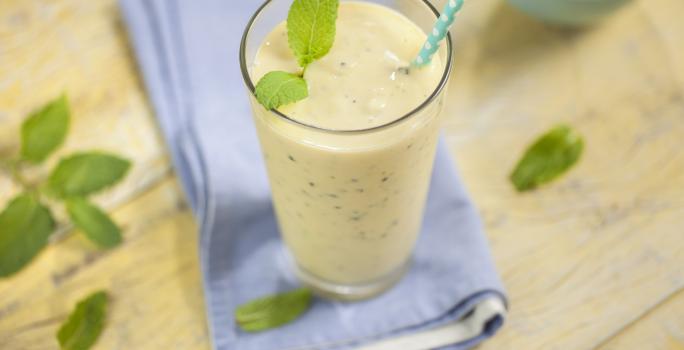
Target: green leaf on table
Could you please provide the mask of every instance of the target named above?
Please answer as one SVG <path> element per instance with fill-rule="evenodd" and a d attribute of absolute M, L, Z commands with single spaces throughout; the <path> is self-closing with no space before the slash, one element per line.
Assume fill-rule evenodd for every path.
<path fill-rule="evenodd" d="M 69 107 L 66 95 L 61 96 L 30 115 L 23 123 L 21 129 L 21 150 L 20 152 L 22 159 L 35 163 L 41 162 L 46 158 L 63 143 L 67 133 L 69 125 Z"/>
<path fill-rule="evenodd" d="M 98 152 L 90 152 L 76 154 L 61 160 L 48 179 L 48 188 L 50 193 L 60 198 L 64 198 L 74 196 L 86 196 L 104 189 L 113 185 L 122 179 L 130 167 L 130 162 L 117 156 Z"/>
<path fill-rule="evenodd" d="M 62 324 L 57 334 L 57 338 L 62 350 L 86 350 L 91 348 L 97 340 L 103 329 L 106 317 L 106 313 L 108 298 L 105 291 L 99 291 L 90 295 L 86 298 L 78 303 L 70 315 L 66 322 Z"/>
<path fill-rule="evenodd" d="M 300 288 L 289 292 L 268 296 L 251 301 L 238 307 L 235 312 L 235 318 L 238 325 L 242 330 L 249 332 L 257 332 L 281 326 L 296 319 L 309 308 L 311 302 L 312 294 L 310 290 L 305 288 Z"/>
<path fill-rule="evenodd" d="M 280 71 L 274 71 L 268 73 L 261 78 L 255 89 L 255 94 L 258 101 L 267 109 L 274 109 L 286 104 L 292 103 L 303 99 L 308 96 L 308 89 L 306 81 L 301 76 Z"/>
<path fill-rule="evenodd" d="M 0 277 L 6 277 L 15 273 L 30 262 L 46 245 L 48 238 L 55 228 L 55 223 L 48 208 L 44 206 L 33 196 L 29 194 L 21 194 L 12 200 L 0 214 Z"/>
<path fill-rule="evenodd" d="M 582 153 L 584 146 L 584 142 L 581 136 L 566 125 L 559 125 L 550 130 L 539 138 L 528 148 L 523 157 L 519 162 L 510 176 L 510 179 L 518 191 L 527 191 L 535 188 L 560 176 L 573 166 L 579 159 Z"/>
<path fill-rule="evenodd" d="M 287 21 L 287 27 L 289 46 L 297 58 L 300 66 L 304 68 L 313 61 L 322 57 L 328 53 L 334 42 L 336 31 L 336 23 L 339 1 L 337 0 L 294 0 L 289 10 Z"/>
<path fill-rule="evenodd" d="M 102 248 L 111 248 L 121 243 L 122 239 L 120 229 L 110 218 L 106 213 L 85 199 L 80 197 L 71 197 L 66 200 L 66 208 L 69 215 L 74 224 L 83 231 L 89 239 Z"/>

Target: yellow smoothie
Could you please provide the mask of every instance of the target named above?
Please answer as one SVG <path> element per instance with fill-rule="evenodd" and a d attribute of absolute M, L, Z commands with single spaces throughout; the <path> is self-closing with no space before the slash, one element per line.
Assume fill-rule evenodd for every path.
<path fill-rule="evenodd" d="M 441 96 L 436 97 L 408 117 L 435 92 L 444 74 L 444 64 L 437 54 L 430 65 L 420 69 L 403 70 L 415 56 L 426 39 L 426 34 L 406 17 L 386 7 L 365 2 L 340 2 L 335 41 L 330 53 L 307 68 L 305 75 L 309 88 L 309 98 L 278 108 L 289 120 L 266 110 L 252 98 L 256 123 L 272 189 L 273 201 L 281 233 L 300 270 L 310 276 L 330 283 L 344 285 L 362 285 L 391 275 L 406 265 L 418 235 L 437 141 Z M 256 82 L 265 74 L 274 70 L 298 72 L 297 62 L 288 46 L 286 26 L 284 22 L 274 28 L 261 45 L 251 68 L 251 79 Z"/>

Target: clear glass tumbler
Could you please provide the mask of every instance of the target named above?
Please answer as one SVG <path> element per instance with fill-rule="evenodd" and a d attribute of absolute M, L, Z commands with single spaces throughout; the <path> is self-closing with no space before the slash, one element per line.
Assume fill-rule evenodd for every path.
<path fill-rule="evenodd" d="M 250 67 L 266 35 L 279 23 L 285 20 L 292 0 L 269 0 L 257 11 L 245 29 L 240 52 L 241 69 L 251 100 L 253 115 L 269 177 L 274 206 L 281 234 L 293 260 L 297 274 L 302 281 L 324 296 L 346 300 L 364 299 L 379 294 L 400 280 L 407 269 L 420 229 L 439 131 L 440 116 L 447 83 L 451 69 L 452 40 L 448 36 L 438 53 L 444 65 L 442 78 L 432 94 L 413 110 L 384 125 L 362 130 L 329 130 L 301 123 L 277 111 L 269 111 L 259 104 L 254 96 L 255 83 L 250 76 Z M 428 33 L 440 14 L 427 0 L 369 0 L 400 12 Z"/>

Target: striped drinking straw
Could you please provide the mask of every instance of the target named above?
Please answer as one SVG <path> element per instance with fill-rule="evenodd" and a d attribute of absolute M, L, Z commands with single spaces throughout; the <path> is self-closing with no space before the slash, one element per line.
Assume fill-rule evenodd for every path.
<path fill-rule="evenodd" d="M 463 5 L 463 0 L 448 0 L 440 16 L 434 26 L 425 43 L 421 49 L 418 55 L 414 60 L 411 65 L 417 67 L 425 66 L 431 62 L 432 57 L 439 47 L 440 42 L 443 40 L 454 20 L 455 14 L 460 10 Z"/>

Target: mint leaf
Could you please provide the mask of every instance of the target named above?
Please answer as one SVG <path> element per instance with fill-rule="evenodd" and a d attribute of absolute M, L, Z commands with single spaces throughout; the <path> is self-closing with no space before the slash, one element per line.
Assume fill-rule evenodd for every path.
<path fill-rule="evenodd" d="M 130 162 L 117 156 L 96 152 L 76 154 L 61 160 L 48 179 L 48 188 L 50 193 L 60 198 L 64 198 L 72 196 L 85 196 L 96 192 L 113 185 L 119 181 L 124 177 L 130 166 Z"/>
<path fill-rule="evenodd" d="M 339 4 L 339 0 L 294 0 L 289 10 L 287 21 L 287 28 L 289 45 L 298 60 L 300 66 L 304 68 L 313 61 L 322 57 L 328 53 L 332 46 L 335 38 L 337 13 Z"/>
<path fill-rule="evenodd" d="M 106 311 L 108 300 L 107 295 L 105 291 L 99 291 L 90 295 L 86 298 L 78 303 L 66 322 L 62 324 L 57 334 L 57 338 L 62 350 L 86 350 L 91 348 L 97 340 L 103 329 L 106 316 Z"/>
<path fill-rule="evenodd" d="M 536 188 L 537 186 L 550 181 L 560 176 L 575 164 L 580 157 L 584 147 L 584 142 L 581 136 L 574 132 L 570 127 L 563 125 L 559 125 L 538 138 L 533 145 L 529 147 L 523 157 L 518 163 L 515 169 L 510 176 L 510 179 L 518 191 L 527 191 Z"/>
<path fill-rule="evenodd" d="M 335 38 L 337 13 L 339 5 L 339 0 L 294 0 L 289 10 L 287 21 L 288 41 L 291 48 L 298 60 L 299 65 L 305 69 L 311 62 L 322 57 L 328 53 L 332 46 Z M 268 73 L 260 79 L 255 88 L 255 94 L 258 101 L 267 109 L 271 110 L 286 104 L 302 100 L 308 96 L 308 86 L 302 76 L 280 71 L 274 71 Z"/>
<path fill-rule="evenodd" d="M 257 299 L 238 307 L 235 311 L 235 318 L 239 327 L 245 331 L 250 332 L 257 332 L 281 326 L 294 320 L 307 310 L 311 302 L 312 294 L 310 290 L 305 288 L 300 288 L 289 292 L 278 294 Z"/>
<path fill-rule="evenodd" d="M 267 109 L 274 109 L 286 104 L 302 100 L 308 96 L 308 89 L 306 81 L 301 76 L 280 71 L 272 71 L 263 76 L 257 84 L 255 90 L 255 95 L 258 101 Z"/>
<path fill-rule="evenodd" d="M 122 239 L 120 230 L 116 224 L 112 221 L 106 213 L 85 199 L 80 197 L 72 197 L 66 200 L 66 205 L 67 211 L 71 219 L 77 227 L 84 231 L 84 232 L 89 239 L 102 248 L 110 248 L 116 246 L 121 243 Z"/>
<path fill-rule="evenodd" d="M 48 208 L 39 203 L 37 199 L 28 194 L 22 194 L 12 200 L 0 215 L 0 277 L 6 277 L 15 273 L 32 260 L 45 246 L 48 238 L 56 226 Z"/>
<path fill-rule="evenodd" d="M 21 130 L 21 150 L 20 152 L 22 159 L 35 163 L 41 162 L 62 144 L 66 136 L 69 124 L 69 108 L 66 96 L 62 96 L 47 104 L 39 110 L 31 114 L 28 119 L 24 121 Z"/>

